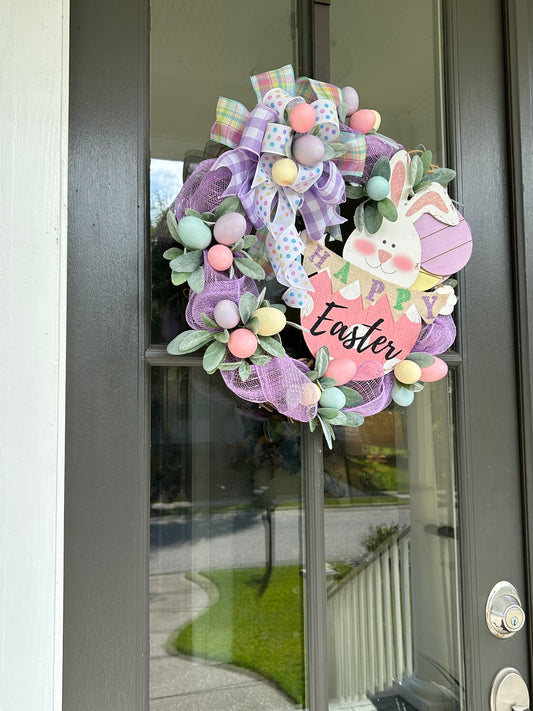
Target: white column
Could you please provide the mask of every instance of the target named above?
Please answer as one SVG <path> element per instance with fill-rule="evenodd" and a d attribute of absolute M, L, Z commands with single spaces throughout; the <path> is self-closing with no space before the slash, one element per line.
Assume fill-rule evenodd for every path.
<path fill-rule="evenodd" d="M 4 0 L 0 5 L 0 260 L 0 708 L 4 711 L 61 711 L 64 432 L 66 284 L 66 208 L 68 93 L 68 0 Z"/>

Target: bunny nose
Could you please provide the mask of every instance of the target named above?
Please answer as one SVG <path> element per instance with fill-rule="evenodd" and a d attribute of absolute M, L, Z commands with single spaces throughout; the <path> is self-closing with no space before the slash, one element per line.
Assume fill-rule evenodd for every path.
<path fill-rule="evenodd" d="M 378 250 L 378 256 L 380 263 L 381 264 L 388 260 L 392 257 L 392 254 L 384 250 Z"/>

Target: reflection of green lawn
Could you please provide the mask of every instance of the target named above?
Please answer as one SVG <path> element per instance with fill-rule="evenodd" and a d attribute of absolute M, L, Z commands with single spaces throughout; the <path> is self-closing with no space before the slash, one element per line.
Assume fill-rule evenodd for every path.
<path fill-rule="evenodd" d="M 180 631 L 175 632 L 169 639 L 167 647 L 170 652 L 179 652 L 211 660 L 234 664 L 256 672 L 274 683 L 295 702 L 304 705 L 304 675 L 302 597 L 303 583 L 299 566 L 280 566 L 274 568 L 263 595 L 260 594 L 264 569 L 250 569 L 209 571 L 201 574 L 217 586 L 219 599 L 201 615 Z"/>

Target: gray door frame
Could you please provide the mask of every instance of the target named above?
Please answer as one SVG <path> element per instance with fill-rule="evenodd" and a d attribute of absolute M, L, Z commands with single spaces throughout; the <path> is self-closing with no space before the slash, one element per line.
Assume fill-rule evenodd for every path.
<path fill-rule="evenodd" d="M 145 348 L 149 345 L 147 294 L 150 282 L 144 257 L 147 231 L 148 79 L 148 7 L 145 0 L 95 0 L 91 3 L 72 0 L 71 45 L 66 489 L 65 518 L 64 711 L 140 711 L 148 708 L 148 418 L 150 402 Z M 444 4 L 447 52 L 450 164 L 458 169 L 456 197 L 463 204 L 475 236 L 475 253 L 460 281 L 460 325 L 456 351 L 447 359 L 456 372 L 458 411 L 457 429 L 466 678 L 469 709 L 486 708 L 490 681 L 503 663 L 518 667 L 527 677 L 528 638 L 524 631 L 505 643 L 491 636 L 484 624 L 485 599 L 497 579 L 512 580 L 527 599 L 531 615 L 532 568 L 524 551 L 533 523 L 528 500 L 533 490 L 532 399 L 532 345 L 528 329 L 533 298 L 528 269 L 533 263 L 533 246 L 524 239 L 532 225 L 533 171 L 529 154 L 533 132 L 531 116 L 532 12 L 526 0 L 451 0 Z M 313 15 L 329 3 L 301 1 L 313 32 Z M 307 39 L 306 61 L 309 66 L 311 40 Z"/>

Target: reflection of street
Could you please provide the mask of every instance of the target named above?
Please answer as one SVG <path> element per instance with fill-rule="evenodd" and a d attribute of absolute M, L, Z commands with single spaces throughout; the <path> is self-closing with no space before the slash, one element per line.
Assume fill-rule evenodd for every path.
<path fill-rule="evenodd" d="M 265 565 L 265 527 L 260 511 L 251 510 L 211 514 L 207 513 L 184 514 L 151 518 L 150 527 L 151 540 L 150 569 L 151 574 L 197 571 L 204 569 L 226 569 Z M 362 536 L 368 533 L 370 528 L 379 524 L 408 524 L 409 508 L 405 506 L 387 506 L 332 508 L 325 511 L 326 558 L 330 561 L 351 561 L 360 557 L 364 552 L 360 541 Z M 297 509 L 278 508 L 273 514 L 274 563 L 299 563 L 303 548 L 303 512 Z"/>

